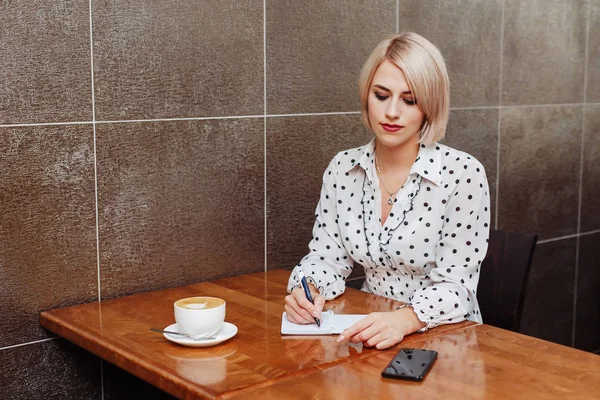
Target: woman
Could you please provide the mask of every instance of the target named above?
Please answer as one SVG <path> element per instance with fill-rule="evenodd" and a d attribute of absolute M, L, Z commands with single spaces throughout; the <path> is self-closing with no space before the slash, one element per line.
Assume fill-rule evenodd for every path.
<path fill-rule="evenodd" d="M 309 254 L 305 256 L 291 274 L 285 308 L 290 321 L 301 324 L 313 323 L 319 316 L 325 302 L 341 295 L 355 262 L 364 266 L 366 278 L 362 290 L 408 303 L 392 312 L 374 312 L 342 333 L 337 341 L 347 340 L 383 349 L 391 347 L 413 332 L 426 330 L 441 324 L 454 323 L 469 319 L 482 322 L 476 297 L 480 265 L 486 253 L 490 218 L 488 184 L 483 166 L 472 156 L 438 143 L 445 135 L 449 109 L 449 82 L 444 61 L 438 49 L 426 39 L 414 33 L 404 33 L 383 41 L 374 50 L 364 65 L 359 82 L 363 123 L 375 134 L 373 140 L 365 146 L 337 153 L 325 171 Z M 297 277 L 298 268 L 307 276 L 315 305 L 307 301 Z"/>

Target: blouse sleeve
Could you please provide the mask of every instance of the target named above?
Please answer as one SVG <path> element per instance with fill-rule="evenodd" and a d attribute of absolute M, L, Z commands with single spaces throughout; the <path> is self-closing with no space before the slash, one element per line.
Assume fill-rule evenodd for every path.
<path fill-rule="evenodd" d="M 330 163 L 323 176 L 323 182 L 320 199 L 316 209 L 316 219 L 313 229 L 313 238 L 309 244 L 310 251 L 293 270 L 288 283 L 288 292 L 300 284 L 295 271 L 301 268 L 308 281 L 313 284 L 326 299 L 330 300 L 342 294 L 345 290 L 345 281 L 352 271 L 353 261 L 343 245 L 337 220 L 337 207 L 338 201 L 336 191 L 336 181 L 338 173 L 336 157 Z"/>
<path fill-rule="evenodd" d="M 489 235 L 490 209 L 489 188 L 483 166 L 477 160 L 465 165 L 465 171 L 449 198 L 442 201 L 446 206 L 441 237 L 436 248 L 436 267 L 430 271 L 429 276 L 433 284 L 415 292 L 412 300 L 413 308 L 419 319 L 427 324 L 426 328 L 430 328 L 443 324 L 459 322 L 469 318 L 474 311 L 476 300 L 476 290 L 479 278 L 480 266 L 486 254 Z"/>

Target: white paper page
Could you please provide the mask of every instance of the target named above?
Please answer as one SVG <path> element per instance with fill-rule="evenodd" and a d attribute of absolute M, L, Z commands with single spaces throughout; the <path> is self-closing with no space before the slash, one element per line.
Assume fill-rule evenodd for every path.
<path fill-rule="evenodd" d="M 332 318 L 334 321 L 333 325 L 334 329 L 332 333 L 336 334 L 340 334 L 346 329 L 363 319 L 367 315 L 357 314 L 333 314 Z"/>
<path fill-rule="evenodd" d="M 288 320 L 285 312 L 283 313 L 281 331 L 282 334 L 296 335 L 321 335 L 338 334 L 366 316 L 367 315 L 353 314 L 335 314 L 332 310 L 321 313 L 321 327 L 319 327 L 315 324 L 302 325 L 293 323 Z"/>

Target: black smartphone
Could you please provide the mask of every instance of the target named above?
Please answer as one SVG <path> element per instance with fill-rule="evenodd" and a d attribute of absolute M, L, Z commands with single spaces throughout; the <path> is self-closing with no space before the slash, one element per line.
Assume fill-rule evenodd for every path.
<path fill-rule="evenodd" d="M 416 381 L 422 381 L 436 359 L 438 354 L 436 351 L 410 348 L 404 348 L 399 351 L 388 365 L 382 372 L 382 376 L 388 378 L 400 379 Z"/>

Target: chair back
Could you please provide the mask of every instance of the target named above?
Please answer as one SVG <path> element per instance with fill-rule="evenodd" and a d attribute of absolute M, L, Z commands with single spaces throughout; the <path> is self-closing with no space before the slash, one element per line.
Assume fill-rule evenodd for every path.
<path fill-rule="evenodd" d="M 477 292 L 477 296 L 484 323 L 501 328 L 518 332 L 520 325 L 523 306 L 531 264 L 537 241 L 537 235 L 513 232 L 507 232 L 500 230 L 491 230 L 490 234 L 488 250 L 480 269 L 480 275 Z"/>

